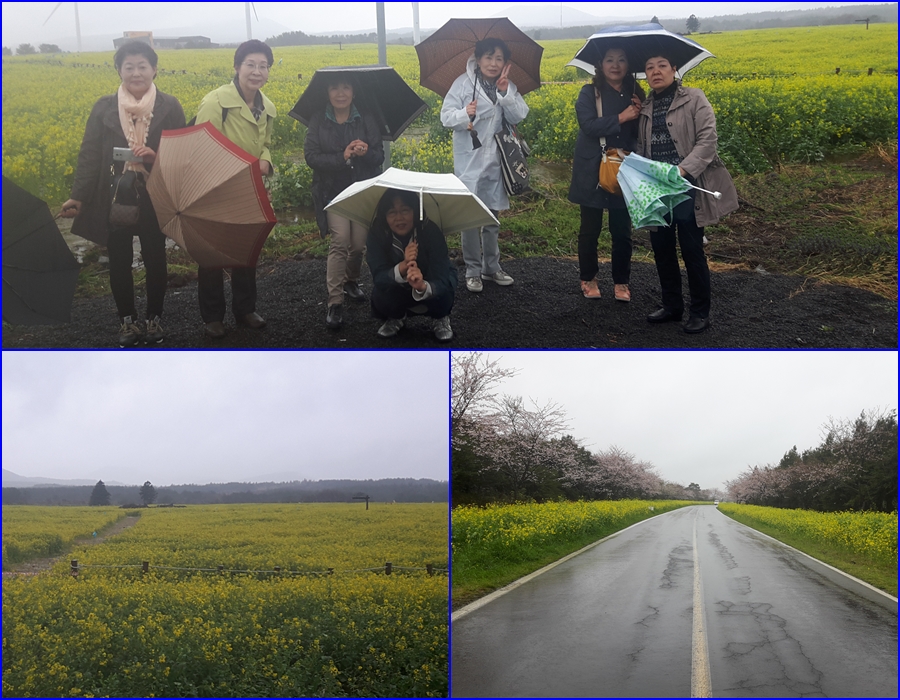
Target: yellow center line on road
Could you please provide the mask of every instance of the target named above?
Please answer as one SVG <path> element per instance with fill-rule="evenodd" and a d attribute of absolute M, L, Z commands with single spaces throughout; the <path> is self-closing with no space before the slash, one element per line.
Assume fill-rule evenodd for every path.
<path fill-rule="evenodd" d="M 702 591 L 702 585 L 697 544 L 697 514 L 696 510 L 693 525 L 693 562 L 694 566 L 693 595 L 692 657 L 691 692 L 691 698 L 702 698 L 711 697 L 711 687 L 707 637 L 704 622 L 704 617 Z"/>

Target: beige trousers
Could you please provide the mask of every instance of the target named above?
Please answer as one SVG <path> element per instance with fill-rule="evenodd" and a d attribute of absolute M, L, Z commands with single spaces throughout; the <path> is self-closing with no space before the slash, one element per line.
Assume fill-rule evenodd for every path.
<path fill-rule="evenodd" d="M 343 286 L 346 281 L 358 282 L 360 275 L 368 228 L 338 215 L 326 211 L 328 228 L 331 240 L 327 262 L 326 282 L 328 291 L 328 305 L 341 304 L 343 300 Z"/>

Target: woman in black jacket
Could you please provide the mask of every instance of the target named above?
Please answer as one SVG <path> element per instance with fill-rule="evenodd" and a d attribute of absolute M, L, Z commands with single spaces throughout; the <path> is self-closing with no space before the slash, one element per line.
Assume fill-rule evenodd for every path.
<path fill-rule="evenodd" d="M 581 217 L 578 246 L 581 288 L 585 298 L 597 299 L 601 297 L 596 278 L 599 267 L 597 257 L 598 240 L 603 221 L 603 209 L 609 211 L 609 225 L 612 241 L 612 269 L 615 299 L 627 303 L 631 298 L 629 286 L 632 249 L 631 240 L 631 224 L 624 198 L 607 192 L 599 187 L 599 169 L 603 152 L 602 138 L 606 146 L 632 151 L 637 147 L 637 120 L 645 94 L 629 71 L 628 61 L 623 48 L 609 48 L 596 67 L 593 81 L 581 89 L 575 108 L 580 128 L 576 143 L 569 200 L 580 205 Z M 598 112 L 598 101 L 602 106 L 602 117 Z"/>
<path fill-rule="evenodd" d="M 454 302 L 458 279 L 456 270 L 450 260 L 444 234 L 433 222 L 419 218 L 419 199 L 416 193 L 403 190 L 390 189 L 381 197 L 367 242 L 367 259 L 375 283 L 371 300 L 373 315 L 385 320 L 377 333 L 382 338 L 394 337 L 404 324 L 407 313 L 427 315 L 433 319 L 433 330 L 438 341 L 447 342 L 454 336 L 448 318 Z"/>
<path fill-rule="evenodd" d="M 122 81 L 116 94 L 101 97 L 96 103 L 88 119 L 79 155 L 70 199 L 63 204 L 60 216 L 74 219 L 72 232 L 108 248 L 110 287 L 117 307 L 120 323 L 118 340 L 120 348 L 134 346 L 142 340 L 154 344 L 162 343 L 164 335 L 160 322 L 167 283 L 165 240 L 145 186 L 145 180 L 156 158 L 162 131 L 183 128 L 185 124 L 184 112 L 177 98 L 156 90 L 157 54 L 149 45 L 141 42 L 131 42 L 120 47 L 114 57 L 114 65 Z M 113 176 L 121 175 L 125 169 L 133 171 L 140 197 L 138 221 L 131 225 L 114 225 L 109 222 Z M 146 325 L 140 324 L 136 310 L 132 272 L 134 235 L 139 237 L 145 271 L 147 304 Z M 113 160 L 113 148 L 130 149 L 135 162 Z"/>
<path fill-rule="evenodd" d="M 327 84 L 328 104 L 325 111 L 313 116 L 308 128 L 304 149 L 306 162 L 313 170 L 312 194 L 321 236 L 331 235 L 326 277 L 328 296 L 326 324 L 332 330 L 342 326 L 342 302 L 344 292 L 354 301 L 365 301 L 359 282 L 367 232 L 367 228 L 324 209 L 332 199 L 352 183 L 374 177 L 381 173 L 384 156 L 381 133 L 377 123 L 371 115 L 359 111 L 354 103 L 354 88 L 350 78 L 338 74 Z"/>

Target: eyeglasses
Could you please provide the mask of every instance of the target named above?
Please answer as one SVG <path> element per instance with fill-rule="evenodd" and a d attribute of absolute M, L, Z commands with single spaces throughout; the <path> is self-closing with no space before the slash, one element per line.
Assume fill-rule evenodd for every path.
<path fill-rule="evenodd" d="M 241 64 L 250 71 L 254 71 L 258 70 L 263 73 L 268 72 L 269 68 L 268 64 L 260 64 L 248 63 L 246 62 Z"/>

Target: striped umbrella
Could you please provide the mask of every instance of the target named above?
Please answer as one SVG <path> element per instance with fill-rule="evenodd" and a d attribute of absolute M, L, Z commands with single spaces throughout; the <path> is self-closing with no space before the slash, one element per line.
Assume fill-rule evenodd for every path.
<path fill-rule="evenodd" d="M 209 121 L 196 126 L 163 132 L 155 164 L 147 184 L 148 191 L 163 233 L 172 239 L 203 267 L 254 267 L 264 242 L 276 223 L 276 218 L 263 183 L 258 159 L 240 148 L 224 136 Z"/>

